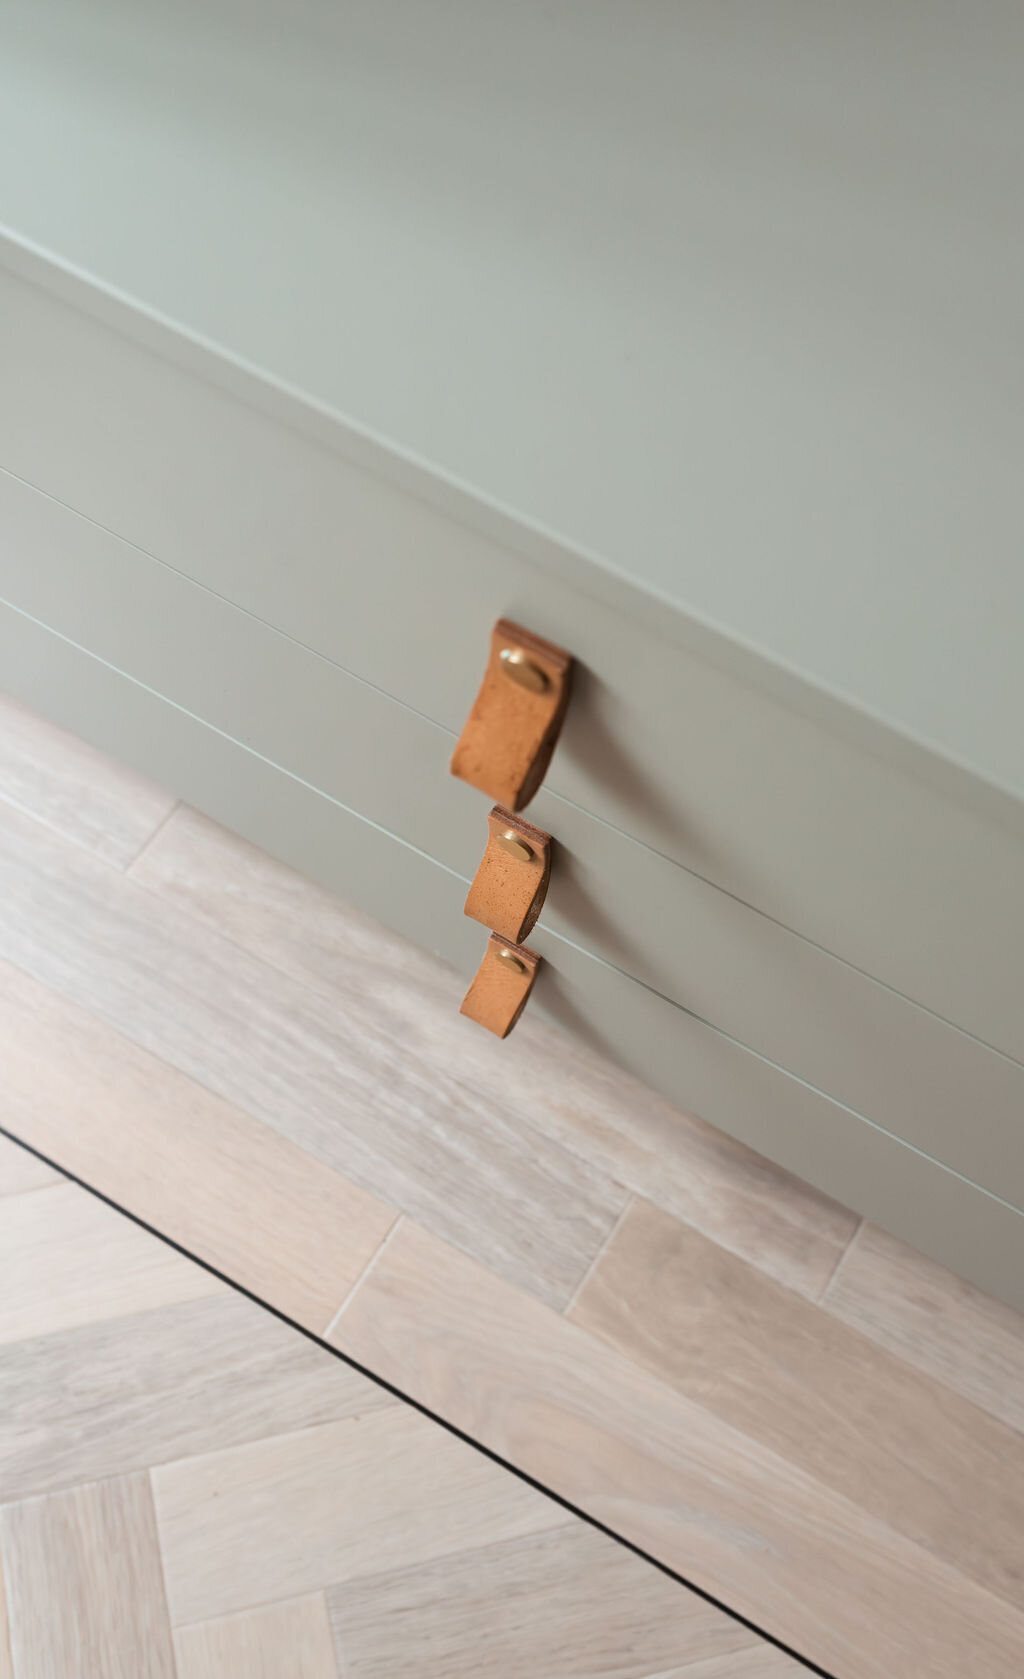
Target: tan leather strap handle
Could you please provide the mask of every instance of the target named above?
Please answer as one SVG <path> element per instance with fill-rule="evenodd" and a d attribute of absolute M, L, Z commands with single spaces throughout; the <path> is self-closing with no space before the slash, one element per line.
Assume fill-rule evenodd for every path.
<path fill-rule="evenodd" d="M 528 998 L 542 960 L 539 955 L 523 946 L 517 946 L 495 933 L 491 933 L 480 965 L 461 1004 L 460 1012 L 501 1038 L 506 1037 L 518 1020 Z"/>
<path fill-rule="evenodd" d="M 550 874 L 553 841 L 550 835 L 497 804 L 488 814 L 488 836 L 486 846 L 465 901 L 464 913 L 515 944 L 520 944 L 529 935 L 539 916 L 546 896 Z"/>
<path fill-rule="evenodd" d="M 450 760 L 450 771 L 513 812 L 523 809 L 541 785 L 557 740 L 569 700 L 572 660 L 568 652 L 503 618 L 492 629 L 489 660 L 477 695 Z"/>

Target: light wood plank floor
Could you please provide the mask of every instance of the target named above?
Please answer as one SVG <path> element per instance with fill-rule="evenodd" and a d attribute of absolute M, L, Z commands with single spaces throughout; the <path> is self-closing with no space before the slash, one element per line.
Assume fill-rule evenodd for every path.
<path fill-rule="evenodd" d="M 0 707 L 0 1043 L 6 1079 L 1 1125 L 289 1317 L 336 1346 L 841 1679 L 1019 1679 L 1024 1662 L 1024 1328 L 1019 1318 L 532 1019 L 498 1045 L 456 1014 L 460 983 L 442 964 L 15 705 Z M 293 1565 L 286 1618 L 315 1649 L 326 1619 L 357 1647 L 407 1603 L 444 1601 L 425 1553 L 349 1621 L 324 1581 Z M 70 1380 L 77 1335 L 117 1411 L 116 1353 L 81 1286 L 44 1359 L 48 1381 Z M 122 1418 L 138 1458 L 115 1469 L 96 1417 L 81 1441 L 96 1477 L 148 1469 L 147 1429 L 180 1425 L 164 1361 L 155 1347 L 152 1400 Z M 162 1307 L 198 1385 L 208 1339 L 191 1326 L 220 1307 L 206 1297 L 171 1299 Z M 31 1435 L 8 1453 L 12 1473 L 60 1475 L 72 1442 L 44 1458 Z M 688 1675 L 744 1674 L 749 1657 L 710 1651 Z M 197 1673 L 226 1640 L 253 1635 L 233 1626 L 195 1639 Z M 187 1500 L 173 1530 L 201 1550 L 220 1541 L 188 1523 Z M 452 1586 L 471 1621 L 484 1574 Z M 239 1615 L 227 1585 L 210 1607 L 210 1620 Z M 529 1580 L 532 1561 L 508 1550 L 511 1578 Z M 382 1653 L 372 1673 L 403 1671 Z M 231 1455 L 223 1438 L 201 1450 Z"/>
<path fill-rule="evenodd" d="M 0 1235 L 4 1256 L 4 1343 L 0 1348 L 0 1679 L 462 1679 L 487 1666 L 502 1679 L 638 1679 L 715 1674 L 784 1679 L 806 1671 L 778 1649 L 404 1403 L 87 1192 L 33 1166 L 21 1149 L 6 1141 L 0 1149 Z"/>

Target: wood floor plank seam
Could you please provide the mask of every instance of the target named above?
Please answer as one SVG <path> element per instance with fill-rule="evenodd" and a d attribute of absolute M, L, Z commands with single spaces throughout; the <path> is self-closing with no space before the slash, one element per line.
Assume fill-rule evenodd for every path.
<path fill-rule="evenodd" d="M 14 1191 L 0 1191 L 0 1195 L 16 1195 L 20 1199 L 27 1196 L 41 1193 L 48 1189 L 53 1187 L 53 1181 L 28 1184 Z"/>
<path fill-rule="evenodd" d="M 31 821 L 37 823 L 49 833 L 110 869 L 117 875 L 124 876 L 141 856 L 171 818 L 181 801 L 176 801 L 175 805 L 161 817 L 153 831 L 147 836 L 137 855 L 133 856 L 130 863 L 119 862 L 97 850 L 86 839 L 69 832 L 55 822 L 7 792 L 2 792 L 0 796 L 1 803 Z"/>
<path fill-rule="evenodd" d="M 35 713 L 8 695 L 0 695 L 0 798 L 10 807 L 42 823 L 48 831 L 103 860 L 115 862 L 121 873 L 147 835 L 151 835 L 177 802 L 173 793 L 124 765 L 115 765 L 105 754 L 52 724 L 43 725 Z"/>
<path fill-rule="evenodd" d="M 870 1337 L 874 1345 L 894 1354 L 906 1363 L 979 1407 L 1024 1436 L 1024 1338 L 1021 1317 L 1010 1308 L 986 1296 L 866 1221 L 848 1252 L 820 1306 L 827 1314 Z M 936 1338 L 933 1328 L 941 1322 L 944 1333 Z"/>
<path fill-rule="evenodd" d="M 173 1623 L 173 1630 L 176 1636 L 203 1628 L 222 1621 L 229 1621 L 251 1613 L 277 1609 L 295 1602 L 296 1596 L 305 1597 L 324 1596 L 331 1587 L 320 1587 L 312 1591 L 297 1593 L 286 1587 L 278 1592 L 272 1592 L 268 1595 L 261 1593 L 258 1603 L 213 1614 L 204 1614 L 199 1618 L 188 1618 L 177 1620 Z M 345 1581 L 345 1585 L 375 1579 L 373 1573 L 364 1576 L 356 1575 Z M 475 1555 L 471 1548 L 467 1553 L 459 1552 L 445 1554 L 442 1560 L 446 1563 L 464 1554 Z"/>
<path fill-rule="evenodd" d="M 148 1465 L 145 1472 L 150 1502 L 153 1509 L 158 1537 L 156 1556 L 163 1595 L 169 1618 L 171 1597 L 164 1546 L 159 1542 L 159 1525 L 156 1515 L 156 1491 L 153 1478 L 153 1465 Z M 172 1624 L 171 1629 L 172 1653 L 176 1676 L 178 1668 L 177 1652 L 174 1648 L 174 1629 Z"/>
<path fill-rule="evenodd" d="M 264 1442 L 262 1438 L 242 1440 L 225 1447 L 215 1447 L 209 1450 L 191 1450 L 159 1461 L 154 1459 L 144 1472 L 151 1476 L 192 1466 L 197 1460 L 208 1458 L 220 1458 L 228 1454 L 260 1447 Z M 335 1431 L 339 1426 L 351 1424 L 363 1420 L 364 1414 L 370 1414 L 369 1408 L 364 1406 L 359 1412 L 348 1416 L 331 1418 L 274 1428 L 274 1442 L 313 1442 L 318 1436 L 330 1431 Z M 361 1369 L 356 1361 L 338 1349 L 329 1349 L 337 1352 L 342 1362 L 359 1374 L 371 1380 L 375 1386 L 384 1387 L 388 1385 L 384 1380 L 371 1375 L 368 1370 Z M 429 1421 L 443 1421 L 434 1417 L 428 1408 L 405 1397 L 396 1387 L 391 1396 L 398 1399 L 409 1409 L 417 1408 Z M 301 1325 L 294 1324 L 285 1319 L 287 1326 L 299 1330 L 323 1349 L 328 1346 L 314 1332 L 303 1330 Z M 389 1419 L 393 1412 L 401 1411 L 402 1405 L 376 1408 L 371 1414 L 379 1419 L 386 1410 Z M 89 1484 L 97 1484 L 106 1479 L 119 1477 L 117 1471 L 111 1476 L 89 1476 Z M 538 1484 L 538 1489 L 552 1500 L 556 1495 L 549 1494 L 547 1489 Z M 445 1423 L 446 1432 L 458 1435 L 458 1430 Z M 496 1457 L 494 1453 L 487 1453 L 485 1448 L 477 1447 L 481 1454 Z M 518 1479 L 529 1480 L 520 1471 L 514 1471 Z M 150 1231 L 158 1240 L 165 1241 L 158 1231 Z M 228 1278 L 222 1279 L 229 1288 L 235 1288 Z M 445 1558 L 463 1553 L 459 1551 L 453 1553 L 445 1552 Z M 189 1619 L 174 1624 L 196 1624 Z M 261 1598 L 261 1602 L 277 1601 L 272 1598 Z M 16 1499 L 9 1502 L 15 1503 L 27 1501 Z M 472 1548 L 476 1551 L 484 1547 L 477 1545 Z M 263 1307 L 263 1302 L 256 1300 L 255 1304 Z M 273 1312 L 273 1307 L 264 1307 L 269 1311 Z M 486 1541 L 488 1545 L 499 1541 Z M 351 1578 L 362 1578 L 354 1574 Z"/>
<path fill-rule="evenodd" d="M 829 1275 L 815 1299 L 815 1303 L 819 1305 L 823 1304 L 827 1296 L 866 1223 L 865 1218 L 860 1218 L 845 1244 L 841 1249 Z"/>
<path fill-rule="evenodd" d="M 638 1197 L 624 1185 L 628 1198 L 614 1224 L 597 1250 L 562 1310 L 563 1315 L 569 1316 L 579 1298 L 629 1214 Z M 357 1289 L 353 1288 L 349 1295 L 354 1295 Z"/>
<path fill-rule="evenodd" d="M 255 1658 L 260 1679 L 284 1672 L 294 1678 L 311 1679 L 315 1669 L 316 1679 L 346 1679 L 349 1670 L 340 1661 L 338 1643 L 330 1624 L 325 1595 L 323 1591 L 265 1602 L 255 1609 L 173 1628 L 179 1679 L 233 1679 L 234 1675 L 257 1678 L 251 1664 Z M 311 1636 L 317 1641 L 311 1657 L 316 1669 L 309 1665 Z"/>
<path fill-rule="evenodd" d="M 307 1339 L 462 1442 L 593 1529 L 600 1532 L 746 1629 L 820 1679 L 838 1679 L 835 1675 L 710 1592 L 690 1580 L 592 1514 L 572 1502 L 423 1403 L 296 1320 L 202 1258 L 195 1255 L 162 1230 L 150 1224 L 75 1173 L 65 1170 L 58 1161 L 37 1149 L 0 1124 L 0 1134 L 130 1221 Z"/>
<path fill-rule="evenodd" d="M 176 799 L 173 805 L 158 822 L 154 828 L 146 837 L 137 851 L 123 867 L 120 872 L 126 875 L 130 875 L 135 866 L 143 857 L 170 821 L 174 818 L 182 803 L 181 799 Z"/>
<path fill-rule="evenodd" d="M 95 858 L 117 873 L 127 872 L 122 867 L 96 852 L 86 841 L 66 832 L 55 823 L 8 793 L 0 793 L 0 803 L 17 812 L 22 816 L 38 824 L 48 832 L 55 835 L 65 842 Z"/>
<path fill-rule="evenodd" d="M 374 1251 L 345 1294 L 322 1331 L 323 1337 L 328 1337 L 351 1300 L 375 1267 L 407 1215 L 399 1211 Z"/>

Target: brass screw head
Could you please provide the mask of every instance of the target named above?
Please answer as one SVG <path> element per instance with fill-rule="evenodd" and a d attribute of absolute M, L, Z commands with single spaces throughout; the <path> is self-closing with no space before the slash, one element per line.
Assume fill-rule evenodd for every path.
<path fill-rule="evenodd" d="M 502 667 L 506 674 L 520 686 L 534 693 L 543 693 L 549 687 L 549 679 L 541 667 L 529 659 L 521 649 L 507 647 L 500 650 L 499 655 Z"/>
<path fill-rule="evenodd" d="M 503 947 L 496 950 L 495 954 L 497 958 L 518 972 L 522 973 L 526 971 L 526 964 L 510 949 Z"/>
<path fill-rule="evenodd" d="M 523 838 L 513 830 L 506 830 L 495 835 L 496 841 L 502 849 L 517 859 L 523 861 L 533 860 L 534 854 L 533 850 Z"/>

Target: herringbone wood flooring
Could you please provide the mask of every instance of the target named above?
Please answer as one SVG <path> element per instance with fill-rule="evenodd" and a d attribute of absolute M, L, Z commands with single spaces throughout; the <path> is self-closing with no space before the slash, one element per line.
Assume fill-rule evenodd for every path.
<path fill-rule="evenodd" d="M 455 1679 L 487 1667 L 508 1679 L 642 1679 L 668 1671 L 767 1678 L 800 1670 L 744 1628 L 372 1382 L 118 1213 L 4 1140 L 0 1146 L 0 1249 L 5 1287 L 0 1305 L 0 1555 L 8 1631 L 0 1639 L 0 1675 L 21 1679 Z"/>
<path fill-rule="evenodd" d="M 457 1015 L 459 983 L 442 965 L 18 706 L 0 710 L 0 1039 L 4 1126 L 220 1271 L 841 1679 L 1017 1679 L 1024 1666 L 1024 1336 L 1020 1319 L 529 1018 L 506 1046 L 493 1043 Z M 223 1431 L 198 1457 L 234 1451 L 233 1414 L 254 1415 L 285 1367 L 267 1353 L 259 1382 L 215 1376 L 214 1343 L 259 1350 L 247 1331 L 194 1327 L 215 1305 L 206 1295 L 139 1308 L 140 1290 L 184 1287 L 168 1262 L 117 1266 L 114 1282 L 51 1256 L 10 1307 L 0 1346 L 38 1339 L 47 1395 L 83 1382 L 90 1427 L 17 1435 L 12 1499 L 42 1489 L 37 1473 L 76 1485 L 150 1471 L 149 1430 L 167 1428 L 190 1459 L 189 1419 Z M 293 1606 L 328 1590 L 335 1631 L 345 1612 L 242 1471 L 259 1456 L 247 1435 L 229 1486 L 205 1507 L 201 1477 L 165 1505 L 182 1555 L 194 1545 L 207 1559 L 192 1586 L 167 1567 L 173 1611 L 193 1625 L 251 1613 L 234 1592 L 277 1606 L 229 1659 L 310 1612 Z M 330 1415 L 281 1425 L 298 1442 L 268 1474 L 309 1506 L 318 1544 L 333 1557 L 354 1547 L 302 1446 L 311 1425 L 333 1443 L 353 1437 Z M 436 1583 L 437 1556 L 417 1554 L 383 1573 L 425 1570 L 344 1632 L 353 1649 L 386 1634 L 395 1662 L 402 1628 L 448 1598 Z M 125 1511 L 68 1505 L 61 1531 L 142 1531 L 144 1500 L 132 1489 Z M 137 1394 L 103 1328 L 115 1308 L 159 1375 Z M 517 1534 L 505 1556 L 516 1601 L 531 1604 L 541 1536 Z M 455 1594 L 483 1623 L 496 1615 L 482 1576 L 460 1574 Z M 756 1650 L 721 1656 L 728 1674 L 780 1657 Z M 67 1324 L 52 1321 L 58 1282 L 68 1287 Z M 172 1357 L 155 1323 L 179 1325 Z"/>

